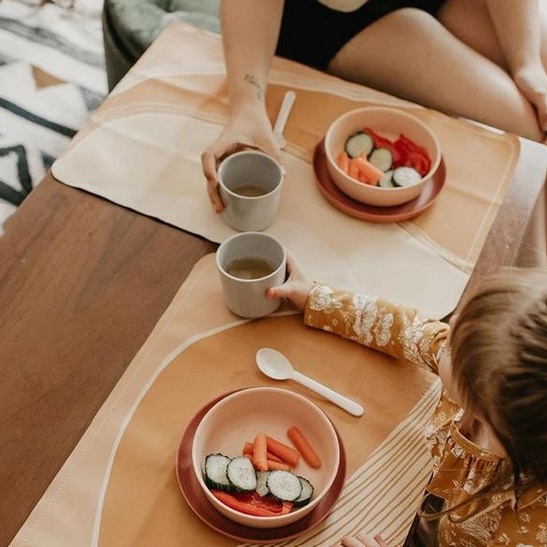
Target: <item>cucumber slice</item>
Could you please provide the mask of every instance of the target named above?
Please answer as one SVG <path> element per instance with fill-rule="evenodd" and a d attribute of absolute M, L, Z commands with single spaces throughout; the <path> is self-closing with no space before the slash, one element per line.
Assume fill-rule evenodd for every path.
<path fill-rule="evenodd" d="M 392 176 L 393 178 L 393 172 L 392 170 L 388 170 L 378 183 L 378 187 L 379 186 L 383 188 L 392 188 L 396 187 L 396 186 L 393 181 Z"/>
<path fill-rule="evenodd" d="M 250 492 L 255 490 L 257 486 L 257 475 L 252 462 L 250 459 L 244 456 L 240 456 L 231 459 L 227 465 L 226 470 L 226 474 L 229 482 L 232 486 L 234 491 L 239 492 Z"/>
<path fill-rule="evenodd" d="M 226 491 L 232 491 L 232 486 L 229 481 L 227 475 L 227 467 L 231 459 L 220 453 L 206 455 L 204 466 L 204 480 L 207 486 L 211 489 Z"/>
<path fill-rule="evenodd" d="M 354 158 L 358 157 L 362 155 L 368 156 L 374 148 L 374 144 L 372 138 L 366 132 L 359 131 L 348 138 L 345 143 L 345 150 L 350 157 Z"/>
<path fill-rule="evenodd" d="M 314 488 L 310 481 L 302 476 L 298 476 L 299 479 L 302 485 L 302 490 L 301 494 L 294 502 L 294 507 L 301 507 L 308 504 L 313 496 Z"/>
<path fill-rule="evenodd" d="M 386 172 L 392 168 L 393 162 L 393 156 L 390 150 L 386 148 L 378 148 L 373 150 L 368 158 L 369 162 L 382 171 Z"/>
<path fill-rule="evenodd" d="M 409 186 L 417 183 L 421 181 L 422 175 L 418 171 L 411 167 L 402 166 L 395 169 L 393 173 L 393 181 L 396 186 Z"/>
<path fill-rule="evenodd" d="M 270 493 L 267 484 L 267 480 L 270 473 L 269 471 L 262 471 L 257 473 L 257 484 L 256 491 L 262 498 Z"/>
<path fill-rule="evenodd" d="M 281 501 L 293 501 L 299 498 L 302 492 L 302 483 L 297 475 L 289 471 L 281 470 L 270 471 L 270 473 L 266 483 L 271 495 Z"/>

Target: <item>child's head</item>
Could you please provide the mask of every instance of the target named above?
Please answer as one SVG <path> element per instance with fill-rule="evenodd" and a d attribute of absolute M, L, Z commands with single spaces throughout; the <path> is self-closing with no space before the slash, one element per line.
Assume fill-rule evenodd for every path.
<path fill-rule="evenodd" d="M 450 338 L 452 365 L 452 378 L 459 396 L 467 411 L 483 418 L 490 426 L 511 460 L 517 485 L 522 471 L 534 483 L 547 484 L 547 271 L 527 270 L 507 271 L 492 277 L 463 305 L 454 322 Z"/>

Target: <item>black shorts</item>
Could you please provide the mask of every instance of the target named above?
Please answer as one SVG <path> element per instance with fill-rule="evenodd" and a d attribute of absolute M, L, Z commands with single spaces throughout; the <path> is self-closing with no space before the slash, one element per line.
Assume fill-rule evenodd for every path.
<path fill-rule="evenodd" d="M 360 8 L 352 12 L 341 12 L 328 8 L 316 0 L 286 0 L 283 15 L 276 55 L 291 59 L 321 70 L 325 70 L 332 59 L 342 47 L 363 29 L 389 13 L 398 9 L 408 7 L 415 7 L 435 16 L 444 0 L 418 0 L 414 1 L 394 0 L 369 0 Z"/>

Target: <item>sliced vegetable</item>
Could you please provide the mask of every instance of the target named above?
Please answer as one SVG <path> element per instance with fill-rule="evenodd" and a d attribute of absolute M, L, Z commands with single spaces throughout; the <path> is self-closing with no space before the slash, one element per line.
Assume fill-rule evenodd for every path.
<path fill-rule="evenodd" d="M 424 177 L 429 171 L 431 167 L 431 161 L 425 149 L 412 141 L 403 134 L 402 133 L 394 143 L 398 156 L 397 161 L 394 163 L 395 167 L 403 166 L 412 167 L 418 171 Z"/>
<path fill-rule="evenodd" d="M 294 501 L 299 498 L 302 492 L 302 484 L 298 476 L 290 471 L 278 470 L 270 472 L 267 478 L 266 484 L 270 494 L 279 500 L 284 501 Z"/>
<path fill-rule="evenodd" d="M 296 449 L 268 436 L 266 438 L 268 451 L 278 457 L 284 462 L 288 464 L 291 467 L 296 467 L 300 460 L 300 454 Z"/>
<path fill-rule="evenodd" d="M 277 516 L 289 513 L 294 505 L 290 502 L 283 502 L 270 498 L 269 496 L 263 497 L 256 492 L 244 494 L 233 494 L 217 490 L 212 490 L 212 494 L 223 503 L 234 510 L 250 515 L 267 517 L 272 516 Z"/>
<path fill-rule="evenodd" d="M 350 159 L 350 175 L 365 183 L 373 185 L 377 185 L 380 179 L 383 177 L 384 173 L 363 157 Z M 352 175 L 352 172 L 356 172 L 357 176 Z"/>
<path fill-rule="evenodd" d="M 393 142 L 389 139 L 377 133 L 369 127 L 365 127 L 364 130 L 366 132 L 370 135 L 373 140 L 374 148 L 385 148 L 391 151 L 394 156 L 396 155 L 396 150 Z"/>
<path fill-rule="evenodd" d="M 378 184 L 380 187 L 387 188 L 395 188 L 396 186 L 392 180 L 393 170 L 388 170 L 380 180 Z"/>
<path fill-rule="evenodd" d="M 273 460 L 268 460 L 268 468 L 270 471 L 277 470 L 289 470 L 291 469 L 290 465 L 286 463 Z"/>
<path fill-rule="evenodd" d="M 264 433 L 260 433 L 255 436 L 253 447 L 253 452 L 252 459 L 255 469 L 259 471 L 267 471 L 268 469 L 267 449 L 266 436 Z"/>
<path fill-rule="evenodd" d="M 374 142 L 370 135 L 362 131 L 359 131 L 348 137 L 346 141 L 344 149 L 350 158 L 356 158 L 364 155 L 365 157 L 370 154 L 374 147 Z"/>
<path fill-rule="evenodd" d="M 370 163 L 379 169 L 384 173 L 391 169 L 393 165 L 393 155 L 391 151 L 387 148 L 377 148 L 369 155 L 368 159 Z"/>
<path fill-rule="evenodd" d="M 341 170 L 347 174 L 349 173 L 349 165 L 350 159 L 348 155 L 345 150 L 342 150 L 339 154 L 337 158 L 337 163 Z"/>
<path fill-rule="evenodd" d="M 245 455 L 252 457 L 254 449 L 254 446 L 252 442 L 246 442 L 243 447 L 242 454 Z M 267 451 L 267 457 L 268 461 L 274 461 L 272 462 L 282 463 L 282 460 L 278 457 L 271 453 L 272 452 Z"/>
<path fill-rule="evenodd" d="M 261 496 L 265 496 L 269 494 L 269 490 L 267 486 L 267 479 L 269 475 L 269 471 L 264 471 L 266 472 L 258 472 L 257 475 L 257 483 L 256 492 Z"/>
<path fill-rule="evenodd" d="M 204 466 L 204 479 L 207 486 L 212 489 L 227 491 L 231 490 L 232 486 L 227 477 L 227 466 L 231 459 L 222 454 L 217 453 L 206 456 Z"/>
<path fill-rule="evenodd" d="M 302 485 L 302 490 L 301 494 L 294 502 L 294 507 L 301 507 L 308 504 L 311 500 L 314 492 L 314 488 L 310 481 L 303 477 L 299 475 L 299 479 Z"/>
<path fill-rule="evenodd" d="M 292 426 L 287 431 L 287 435 L 305 461 L 313 468 L 321 468 L 321 461 L 316 452 L 302 432 L 297 426 Z"/>
<path fill-rule="evenodd" d="M 387 188 L 400 186 L 395 180 L 371 172 L 370 167 L 357 160 L 359 158 L 363 159 L 383 173 L 402 167 L 411 167 L 423 177 L 431 170 L 431 160 L 425 148 L 419 145 L 401 133 L 398 138 L 393 141 L 377 133 L 369 127 L 364 127 L 362 131 L 357 132 L 348 137 L 342 150 L 337 159 L 338 166 L 351 177 L 362 182 Z"/>
<path fill-rule="evenodd" d="M 250 492 L 255 490 L 257 485 L 257 480 L 256 471 L 251 460 L 244 456 L 239 456 L 231 459 L 228 463 L 226 469 L 226 473 L 229 483 L 233 486 L 232 490 L 239 492 Z"/>
<path fill-rule="evenodd" d="M 422 179 L 422 175 L 414 168 L 410 167 L 402 166 L 404 167 L 399 167 L 394 170 L 392 178 L 395 185 L 400 187 L 405 186 L 410 186 L 417 183 Z"/>

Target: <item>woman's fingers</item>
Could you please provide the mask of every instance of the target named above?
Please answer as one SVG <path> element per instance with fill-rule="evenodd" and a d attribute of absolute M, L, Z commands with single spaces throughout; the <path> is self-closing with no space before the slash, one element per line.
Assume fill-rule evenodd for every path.
<path fill-rule="evenodd" d="M 201 156 L 202 170 L 206 180 L 208 197 L 216 213 L 223 211 L 224 205 L 221 199 L 218 191 L 217 168 L 217 156 L 211 147 L 210 147 L 204 151 Z"/>

